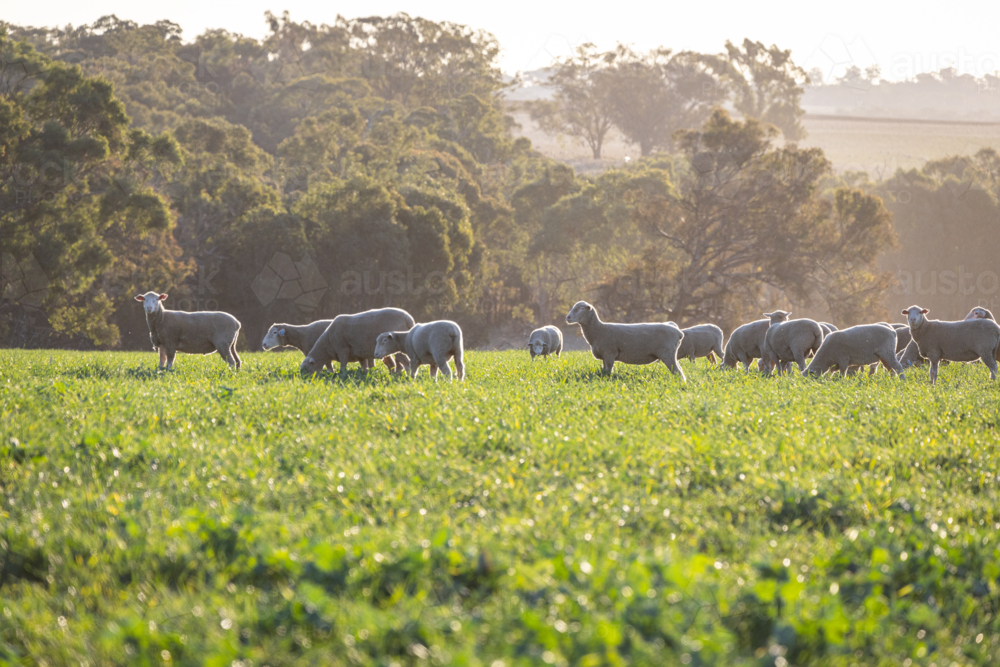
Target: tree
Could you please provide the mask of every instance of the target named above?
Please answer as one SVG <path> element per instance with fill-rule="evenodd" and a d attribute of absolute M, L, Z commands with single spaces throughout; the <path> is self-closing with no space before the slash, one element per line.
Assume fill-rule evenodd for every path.
<path fill-rule="evenodd" d="M 25 305 L 42 309 L 54 335 L 83 337 L 96 344 L 114 344 L 120 335 L 112 317 L 115 294 L 136 288 L 136 282 L 154 273 L 181 280 L 187 269 L 170 234 L 173 222 L 166 200 L 156 188 L 182 162 L 175 142 L 167 135 L 153 137 L 141 131 L 128 129 L 129 119 L 107 80 L 86 77 L 79 68 L 51 61 L 23 45 L 12 49 L 5 34 L 0 30 L 0 53 L 12 53 L 29 65 L 27 80 L 11 86 L 14 76 L 5 76 L 4 93 L 0 97 L 0 219 L 4 272 L 0 291 L 3 295 L 7 334 L 28 316 Z M 34 266 L 44 277 L 44 287 L 30 303 L 20 301 L 24 288 L 22 266 Z"/>
<path fill-rule="evenodd" d="M 648 156 L 657 148 L 672 150 L 674 146 L 674 135 L 678 130 L 698 127 L 707 117 L 712 107 L 724 100 L 725 92 L 718 84 L 712 70 L 714 60 L 691 52 L 672 53 L 669 49 L 656 49 L 641 55 L 627 47 L 619 45 L 616 50 L 606 55 L 609 66 L 606 74 L 608 97 L 612 102 L 611 114 L 616 126 L 630 142 L 639 145 L 642 156 Z"/>
<path fill-rule="evenodd" d="M 731 88 L 733 106 L 745 116 L 775 125 L 789 141 L 805 138 L 805 131 L 801 124 L 801 118 L 804 113 L 800 103 L 804 85 L 810 82 L 804 70 L 792 62 L 790 50 L 782 50 L 775 46 L 765 47 L 762 43 L 745 39 L 739 47 L 728 40 L 725 45 L 726 51 L 721 57 L 720 73 Z"/>
<path fill-rule="evenodd" d="M 637 192 L 633 212 L 636 221 L 664 241 L 664 245 L 645 259 L 662 276 L 660 301 L 649 305 L 652 310 L 663 308 L 669 318 L 680 323 L 709 318 L 732 325 L 752 313 L 739 305 L 768 286 L 797 301 L 824 300 L 840 321 L 849 323 L 880 314 L 876 296 L 886 283 L 886 276 L 877 272 L 876 257 L 894 243 L 890 215 L 878 197 L 843 187 L 825 197 L 820 183 L 831 167 L 819 149 L 773 148 L 774 131 L 753 118 L 734 122 L 724 110 L 716 110 L 701 130 L 682 133 L 679 144 L 688 166 L 679 172 L 676 193 L 648 195 Z M 855 279 L 849 284 L 841 279 L 849 273 Z"/>
<path fill-rule="evenodd" d="M 595 44 L 587 43 L 577 48 L 575 55 L 556 61 L 547 83 L 557 89 L 553 101 L 542 100 L 532 103 L 529 108 L 532 119 L 545 131 L 552 134 L 564 134 L 583 141 L 590 148 L 595 159 L 599 159 L 604 141 L 613 126 L 614 109 L 607 74 L 608 60 L 605 54 L 597 54 Z"/>

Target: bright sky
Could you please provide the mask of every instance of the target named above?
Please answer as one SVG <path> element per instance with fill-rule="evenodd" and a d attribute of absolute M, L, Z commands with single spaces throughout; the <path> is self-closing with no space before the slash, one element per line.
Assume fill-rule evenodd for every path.
<path fill-rule="evenodd" d="M 4 0 L 0 20 L 23 25 L 60 25 L 89 23 L 105 13 L 146 24 L 165 17 L 181 25 L 188 40 L 208 28 L 221 28 L 259 38 L 268 33 L 263 15 L 268 8 L 278 15 L 287 8 L 293 20 L 330 24 L 337 16 L 384 15 L 400 12 L 469 25 L 494 33 L 503 48 L 501 67 L 508 73 L 537 69 L 589 40 L 606 49 L 621 41 L 645 49 L 656 46 L 712 52 L 720 52 L 727 38 L 737 43 L 746 37 L 792 50 L 794 60 L 808 70 L 818 66 L 827 78 L 839 75 L 847 65 L 880 65 L 883 78 L 897 80 L 951 66 L 978 77 L 1000 68 L 999 3 L 994 1 L 910 2 L 884 2 L 877 0 L 840 0 L 823 4 L 789 0 L 757 2 L 727 0 L 666 2 L 627 0 L 563 3 L 517 0 L 486 2 L 479 0 L 368 0 L 360 3 L 337 0 L 272 0 L 139 2 L 135 0 Z"/>

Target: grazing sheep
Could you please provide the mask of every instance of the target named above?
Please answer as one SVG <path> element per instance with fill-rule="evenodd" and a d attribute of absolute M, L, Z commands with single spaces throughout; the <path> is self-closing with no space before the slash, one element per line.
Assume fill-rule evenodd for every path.
<path fill-rule="evenodd" d="M 833 332 L 825 336 L 812 361 L 802 374 L 818 376 L 835 367 L 845 376 L 849 371 L 870 364 L 874 366 L 880 362 L 894 374 L 898 374 L 904 379 L 903 370 L 895 356 L 896 335 L 892 328 L 879 323 L 853 326 L 846 329 Z"/>
<path fill-rule="evenodd" d="M 579 300 L 565 317 L 568 324 L 576 323 L 580 325 L 584 337 L 590 346 L 594 357 L 603 362 L 602 373 L 610 375 L 616 361 L 628 364 L 644 365 L 660 360 L 674 373 L 680 376 L 682 381 L 687 381 L 677 361 L 677 350 L 684 336 L 683 332 L 675 326 L 663 323 L 620 324 L 602 322 L 592 304 Z"/>
<path fill-rule="evenodd" d="M 563 336 L 561 331 L 557 327 L 549 325 L 532 331 L 526 347 L 530 351 L 532 362 L 536 356 L 543 356 L 547 357 L 550 354 L 561 355 L 563 344 Z"/>
<path fill-rule="evenodd" d="M 996 379 L 997 367 L 997 355 L 1000 350 L 1000 328 L 995 321 L 980 318 L 951 322 L 926 319 L 928 309 L 912 306 L 902 312 L 907 316 L 913 341 L 918 345 L 920 355 L 926 357 L 930 363 L 931 384 L 935 385 L 938 374 L 938 365 L 943 358 L 952 361 L 972 361 L 979 358 L 989 368 L 991 379 Z"/>
<path fill-rule="evenodd" d="M 229 313 L 210 311 L 189 312 L 168 310 L 161 304 L 169 295 L 151 292 L 135 296 L 135 300 L 143 303 L 153 348 L 159 352 L 159 369 L 172 370 L 176 352 L 195 354 L 210 354 L 215 351 L 231 366 L 239 370 L 241 362 L 236 350 L 236 343 L 241 326 L 239 321 Z"/>
<path fill-rule="evenodd" d="M 791 313 L 778 310 L 771 313 L 763 314 L 771 320 L 765 336 L 762 350 L 764 358 L 769 367 L 767 371 L 768 376 L 777 365 L 779 374 L 787 372 L 788 368 L 781 368 L 780 363 L 795 361 L 801 371 L 805 369 L 805 360 L 808 354 L 818 350 L 823 340 L 823 330 L 817 322 L 807 319 L 787 320 Z"/>
<path fill-rule="evenodd" d="M 738 362 L 744 364 L 744 370 L 748 371 L 750 363 L 755 359 L 763 359 L 762 349 L 765 335 L 770 325 L 769 319 L 763 319 L 744 324 L 733 331 L 726 345 L 723 357 L 722 368 L 735 368 Z M 765 366 L 758 364 L 758 368 L 763 371 Z"/>
<path fill-rule="evenodd" d="M 269 328 L 262 341 L 262 349 L 266 351 L 288 346 L 296 348 L 307 355 L 321 335 L 329 326 L 333 320 L 319 320 L 305 325 L 295 325 L 276 323 Z M 332 366 L 329 362 L 324 368 L 332 371 Z"/>
<path fill-rule="evenodd" d="M 720 327 L 713 324 L 702 324 L 682 329 L 683 337 L 677 351 L 677 359 L 690 359 L 693 363 L 696 358 L 707 357 L 711 363 L 716 363 L 716 359 L 721 361 L 724 357 L 723 344 L 723 333 Z"/>
<path fill-rule="evenodd" d="M 296 348 L 307 355 L 320 337 L 334 320 L 318 320 L 306 325 L 296 325 L 276 323 L 271 326 L 262 341 L 262 348 L 266 351 L 288 346 Z M 400 372 L 404 369 L 408 362 L 404 355 L 397 355 L 382 360 L 392 372 Z M 361 361 L 362 369 L 368 369 L 372 367 L 372 360 L 365 359 Z M 323 368 L 332 372 L 332 362 L 328 362 Z"/>
<path fill-rule="evenodd" d="M 916 342 L 912 340 L 904 349 L 903 351 L 897 352 L 897 360 L 903 368 L 916 367 L 921 365 L 926 361 L 925 357 L 921 356 Z"/>
<path fill-rule="evenodd" d="M 982 307 L 974 307 L 963 320 L 984 319 L 995 321 L 995 319 L 991 311 Z"/>
<path fill-rule="evenodd" d="M 376 341 L 375 350 L 376 356 L 383 356 L 404 351 L 410 360 L 409 365 L 410 378 L 415 378 L 421 364 L 429 364 L 431 377 L 437 380 L 437 372 L 439 368 L 450 381 L 452 374 L 448 364 L 449 359 L 454 358 L 458 380 L 464 380 L 463 345 L 463 337 L 461 329 L 456 322 L 441 320 L 428 323 L 416 324 L 407 331 L 390 331 L 379 334 Z"/>
<path fill-rule="evenodd" d="M 309 351 L 299 370 L 305 373 L 314 373 L 335 360 L 340 364 L 340 376 L 345 377 L 348 362 L 362 362 L 362 369 L 372 367 L 375 356 L 376 339 L 383 331 L 406 330 L 415 325 L 411 315 L 405 311 L 397 308 L 381 308 L 354 314 L 337 315 Z M 396 359 L 394 363 L 398 370 L 403 361 Z M 388 367 L 393 368 L 388 359 L 382 358 Z"/>

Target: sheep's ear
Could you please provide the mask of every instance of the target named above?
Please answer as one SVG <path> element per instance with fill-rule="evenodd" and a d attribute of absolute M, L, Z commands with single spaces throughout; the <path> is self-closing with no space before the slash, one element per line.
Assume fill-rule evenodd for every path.
<path fill-rule="evenodd" d="M 286 335 L 284 327 L 277 332 L 279 336 L 284 336 Z"/>
<path fill-rule="evenodd" d="M 772 313 L 763 313 L 763 316 L 767 318 L 770 318 L 772 315 Z"/>
<path fill-rule="evenodd" d="M 135 300 L 140 302 L 144 301 L 144 297 L 141 295 L 136 295 L 134 298 Z"/>
<path fill-rule="evenodd" d="M 922 315 L 923 314 L 927 314 L 929 311 L 930 310 L 925 308 L 921 310 Z"/>
<path fill-rule="evenodd" d="M 788 312 L 784 315 L 789 318 L 790 318 L 790 317 L 792 313 L 790 312 Z"/>
<path fill-rule="evenodd" d="M 168 298 L 168 294 L 164 293 L 159 296 L 159 300 L 162 301 Z"/>
<path fill-rule="evenodd" d="M 903 310 L 900 312 L 904 315 L 908 315 L 908 310 Z"/>

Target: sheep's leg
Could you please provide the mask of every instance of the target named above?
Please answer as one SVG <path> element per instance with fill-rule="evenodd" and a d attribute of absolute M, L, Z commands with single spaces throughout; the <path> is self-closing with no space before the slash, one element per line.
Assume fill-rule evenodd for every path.
<path fill-rule="evenodd" d="M 460 381 L 464 380 L 465 373 L 465 369 L 463 356 L 463 352 L 459 349 L 453 357 L 456 369 L 457 376 Z"/>
<path fill-rule="evenodd" d="M 680 365 L 676 359 L 672 359 L 661 357 L 661 361 L 665 364 L 670 371 L 675 374 L 680 376 L 681 380 L 686 382 L 686 378 Z"/>
<path fill-rule="evenodd" d="M 936 384 L 938 373 L 939 361 L 941 360 L 935 358 L 930 360 L 930 376 L 932 387 Z"/>
<path fill-rule="evenodd" d="M 795 354 L 795 361 L 799 367 L 800 373 L 805 369 L 806 365 L 806 361 L 805 354 L 801 352 Z"/>
<path fill-rule="evenodd" d="M 615 363 L 615 359 L 609 357 L 602 360 L 602 375 L 610 376 L 613 370 Z"/>
<path fill-rule="evenodd" d="M 169 350 L 169 348 L 166 352 L 166 370 L 172 370 L 174 359 L 176 354 L 176 350 Z"/>
<path fill-rule="evenodd" d="M 412 359 L 409 366 L 409 374 L 411 379 L 415 379 L 421 363 L 418 359 Z"/>
<path fill-rule="evenodd" d="M 435 359 L 435 365 L 441 372 L 448 381 L 452 381 L 453 379 L 452 373 L 449 365 L 447 357 L 441 358 L 439 357 Z"/>
<path fill-rule="evenodd" d="M 431 363 L 429 368 L 430 376 L 437 381 L 438 367 L 436 363 Z"/>
<path fill-rule="evenodd" d="M 163 370 L 167 362 L 167 356 L 166 351 L 163 347 L 158 348 L 159 356 L 159 369 Z"/>
<path fill-rule="evenodd" d="M 216 350 L 220 357 L 225 361 L 228 366 L 233 367 L 235 363 L 231 356 L 229 346 L 223 347 L 217 347 Z"/>
<path fill-rule="evenodd" d="M 346 356 L 337 359 L 340 367 L 339 371 L 339 375 L 341 379 L 345 379 L 347 375 L 348 358 Z"/>
<path fill-rule="evenodd" d="M 994 352 L 992 350 L 986 355 L 980 358 L 990 371 L 991 380 L 995 380 L 997 375 L 997 365 Z"/>
<path fill-rule="evenodd" d="M 236 347 L 236 341 L 234 340 L 231 346 L 230 351 L 231 355 L 235 360 L 236 370 L 239 370 L 241 368 L 242 362 L 237 352 Z"/>

